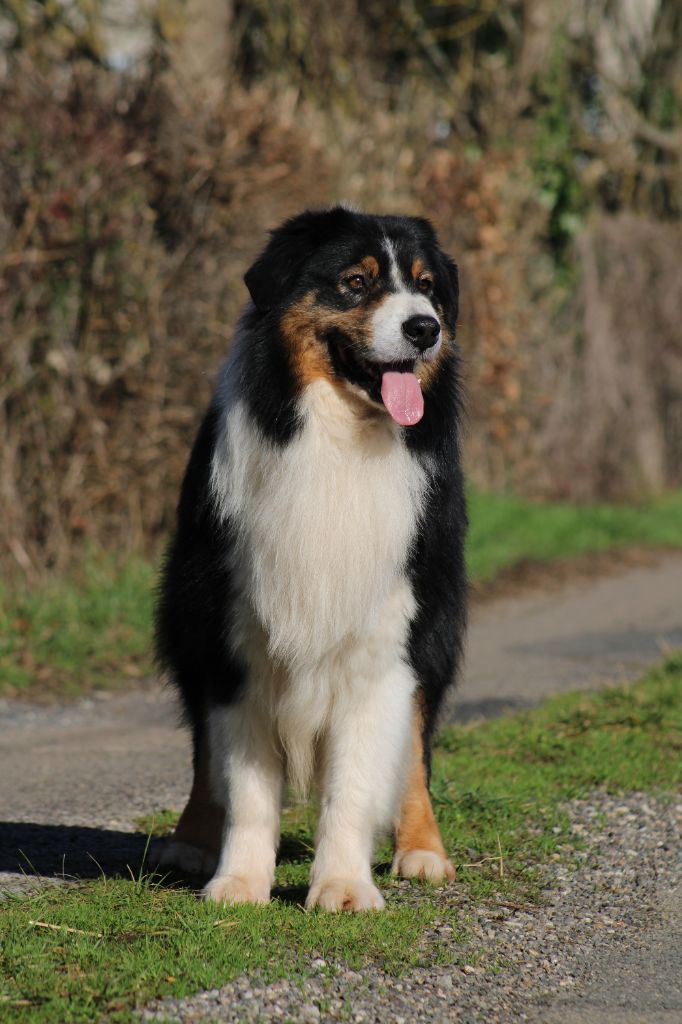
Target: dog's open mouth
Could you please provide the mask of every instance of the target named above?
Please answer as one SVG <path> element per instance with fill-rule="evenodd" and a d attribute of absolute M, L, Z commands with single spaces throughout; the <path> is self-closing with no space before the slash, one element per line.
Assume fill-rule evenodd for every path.
<path fill-rule="evenodd" d="M 412 426 L 420 421 L 424 413 L 424 402 L 420 382 L 415 373 L 416 361 L 405 361 L 390 363 L 376 363 L 364 358 L 356 346 L 336 332 L 328 340 L 335 372 L 362 388 L 373 401 L 384 406 L 394 421 L 403 426 Z"/>

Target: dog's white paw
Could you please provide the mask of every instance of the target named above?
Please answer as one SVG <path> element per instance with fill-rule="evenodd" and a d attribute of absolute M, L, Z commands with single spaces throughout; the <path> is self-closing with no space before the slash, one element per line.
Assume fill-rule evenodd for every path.
<path fill-rule="evenodd" d="M 181 841 L 176 841 L 171 838 L 150 853 L 149 862 L 151 867 L 157 869 L 171 868 L 188 875 L 209 876 L 214 873 L 217 865 L 217 858 L 213 852 L 195 846 Z"/>
<path fill-rule="evenodd" d="M 306 902 L 306 910 L 316 907 L 329 911 L 360 911 L 381 910 L 385 905 L 385 901 L 379 891 L 373 884 L 355 880 L 342 878 L 324 881 L 311 887 Z"/>
<path fill-rule="evenodd" d="M 406 851 L 397 851 L 392 866 L 393 873 L 405 878 L 417 878 L 437 884 L 455 880 L 455 870 L 451 862 L 445 857 L 435 852 L 423 849 L 414 849 Z"/>
<path fill-rule="evenodd" d="M 270 882 L 235 875 L 215 876 L 202 890 L 202 895 L 206 900 L 225 904 L 248 903 L 266 904 L 270 899 Z"/>

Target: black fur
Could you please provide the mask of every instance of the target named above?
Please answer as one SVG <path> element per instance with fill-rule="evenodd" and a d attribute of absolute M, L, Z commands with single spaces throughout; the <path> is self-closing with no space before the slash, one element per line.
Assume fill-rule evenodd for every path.
<path fill-rule="evenodd" d="M 173 681 L 181 693 L 185 715 L 192 729 L 195 763 L 203 732 L 206 702 L 219 703 L 234 698 L 245 678 L 245 670 L 226 644 L 226 610 L 232 597 L 232 581 L 225 554 L 231 543 L 230 531 L 217 519 L 210 497 L 209 484 L 210 461 L 215 442 L 218 412 L 214 403 L 206 415 L 193 448 L 182 486 L 177 517 L 177 531 L 168 550 L 163 569 L 156 618 L 156 648 L 158 662 L 170 671 Z"/>
<path fill-rule="evenodd" d="M 249 337 L 249 346 L 232 387 L 237 387 L 265 436 L 274 443 L 286 445 L 300 428 L 296 377 L 279 326 L 283 311 L 312 289 L 319 303 L 341 311 L 352 306 L 354 298 L 339 293 L 336 283 L 340 271 L 370 253 L 376 256 L 383 277 L 388 275 L 387 258 L 381 243 L 385 235 L 391 239 L 400 267 L 408 271 L 416 255 L 425 257 L 435 273 L 434 296 L 454 339 L 458 305 L 457 271 L 451 260 L 440 251 L 432 225 L 419 218 L 375 217 L 338 208 L 331 211 L 304 213 L 275 231 L 267 248 L 244 277 L 253 301 L 239 328 Z M 232 589 L 228 553 L 232 540 L 229 529 L 219 521 L 210 496 L 209 475 L 221 406 L 219 391 L 197 436 L 182 487 L 176 535 L 170 547 L 162 575 L 156 625 L 157 655 L 181 692 L 187 717 L 194 731 L 195 755 L 201 740 L 205 704 L 232 701 L 245 680 L 244 668 L 230 651 L 226 635 Z M 404 442 L 417 458 L 427 459 L 432 482 L 427 505 L 408 559 L 408 573 L 419 608 L 409 635 L 409 657 L 423 697 L 425 756 L 429 766 L 431 737 L 444 694 L 456 675 L 465 625 L 466 582 L 463 550 L 466 522 L 459 444 L 460 395 L 457 354 L 453 347 L 442 360 L 426 395 L 424 416 L 417 425 L 403 430 Z M 335 372 L 343 373 L 333 351 L 334 338 L 329 339 Z"/>

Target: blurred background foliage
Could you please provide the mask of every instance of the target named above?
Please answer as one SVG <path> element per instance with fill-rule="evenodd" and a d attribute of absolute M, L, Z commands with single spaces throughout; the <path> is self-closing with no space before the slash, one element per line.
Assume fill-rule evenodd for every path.
<path fill-rule="evenodd" d="M 30 578 L 67 566 L 85 543 L 120 552 L 149 552 L 169 532 L 182 467 L 245 295 L 241 276 L 274 224 L 302 208 L 346 200 L 372 211 L 429 215 L 460 265 L 463 289 L 460 336 L 469 396 L 465 455 L 475 484 L 543 498 L 639 500 L 682 485 L 682 11 L 679 0 L 485 0 L 479 2 L 314 0 L 0 0 L 0 565 Z"/>

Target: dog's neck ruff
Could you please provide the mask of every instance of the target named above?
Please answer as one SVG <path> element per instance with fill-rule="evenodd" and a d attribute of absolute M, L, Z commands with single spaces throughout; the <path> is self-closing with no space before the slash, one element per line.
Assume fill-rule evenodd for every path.
<path fill-rule="evenodd" d="M 291 666 L 310 667 L 350 641 L 367 635 L 402 577 L 422 509 L 427 484 L 424 466 L 405 449 L 399 427 L 386 417 L 360 417 L 349 402 L 331 385 L 321 380 L 309 386 L 301 396 L 302 428 L 290 442 L 278 446 L 265 439 L 241 399 L 227 408 L 213 458 L 211 482 L 213 497 L 221 517 L 230 523 L 236 535 L 234 574 L 244 598 L 263 628 L 270 657 Z"/>

